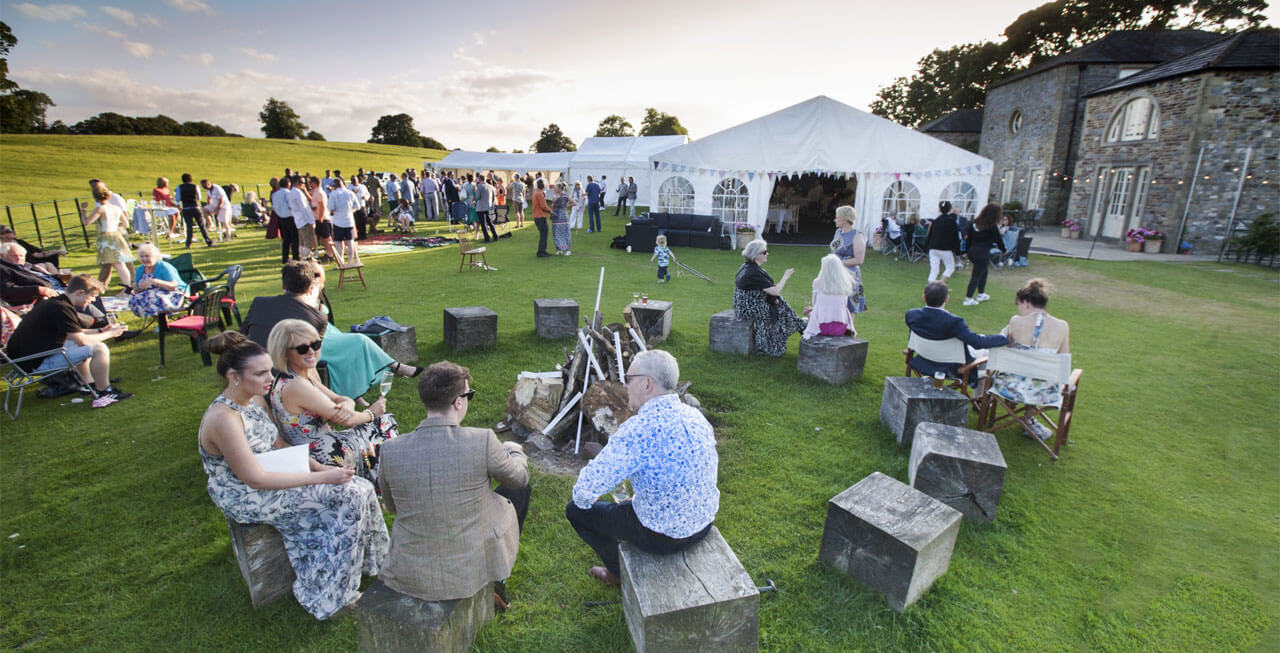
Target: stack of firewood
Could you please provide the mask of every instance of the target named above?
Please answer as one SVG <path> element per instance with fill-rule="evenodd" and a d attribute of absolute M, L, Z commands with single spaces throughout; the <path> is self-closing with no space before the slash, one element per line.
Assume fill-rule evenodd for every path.
<path fill-rule="evenodd" d="M 507 418 L 498 428 L 509 429 L 517 437 L 544 451 L 558 447 L 585 457 L 593 457 L 623 422 L 635 413 L 629 408 L 625 384 L 625 372 L 634 356 L 648 348 L 640 326 L 629 308 L 623 311 L 623 322 L 604 325 L 601 313 L 597 311 L 592 320 L 581 327 L 573 350 L 564 349 L 565 359 L 554 372 L 522 373 L 507 398 Z"/>

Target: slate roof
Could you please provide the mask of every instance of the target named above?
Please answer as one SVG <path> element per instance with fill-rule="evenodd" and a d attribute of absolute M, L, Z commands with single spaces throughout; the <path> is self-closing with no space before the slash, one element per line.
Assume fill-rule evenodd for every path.
<path fill-rule="evenodd" d="M 1087 97 L 1162 80 L 1214 70 L 1271 70 L 1280 69 L 1280 31 L 1273 29 L 1252 29 L 1230 35 L 1206 46 L 1088 93 Z"/>
<path fill-rule="evenodd" d="M 1221 39 L 1221 34 L 1199 30 L 1123 30 L 1110 33 L 1095 41 L 1041 63 L 1025 71 L 1014 74 L 990 86 L 991 89 L 1061 66 L 1106 63 L 1113 64 L 1131 63 L 1144 64 L 1156 64 L 1168 61 Z"/>
<path fill-rule="evenodd" d="M 969 132 L 980 133 L 982 129 L 983 117 L 983 109 L 965 109 L 952 112 L 918 127 L 918 131 L 926 133 L 965 133 Z"/>

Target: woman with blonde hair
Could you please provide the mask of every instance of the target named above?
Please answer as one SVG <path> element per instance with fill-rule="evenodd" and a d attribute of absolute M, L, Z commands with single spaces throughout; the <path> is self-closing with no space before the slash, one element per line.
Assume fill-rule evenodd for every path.
<path fill-rule="evenodd" d="M 181 307 L 184 301 L 187 285 L 181 278 L 175 267 L 162 259 L 162 255 L 156 244 L 145 242 L 137 248 L 137 254 L 140 265 L 136 267 L 133 279 L 133 293 L 129 299 L 129 308 L 138 317 L 150 317 L 174 311 Z"/>
<path fill-rule="evenodd" d="M 357 411 L 353 399 L 336 394 L 322 383 L 316 370 L 322 338 L 313 326 L 303 320 L 287 319 L 277 323 L 268 336 L 268 352 L 278 375 L 267 394 L 269 406 L 285 440 L 292 445 L 308 444 L 311 457 L 321 464 L 354 466 L 358 474 L 377 487 L 377 460 L 382 443 L 399 435 L 394 417 L 387 413 L 385 396 L 378 399 L 365 410 Z M 346 430 L 334 431 L 329 423 L 344 426 Z"/>
<path fill-rule="evenodd" d="M 90 184 L 93 197 L 97 204 L 93 211 L 84 216 L 82 222 L 86 225 L 97 223 L 98 229 L 97 252 L 97 260 L 100 267 L 98 279 L 105 284 L 110 278 L 113 268 L 127 289 L 134 276 L 130 265 L 135 261 L 130 246 L 123 233 L 127 227 L 125 211 L 112 200 L 113 193 L 101 181 L 93 180 Z"/>
<path fill-rule="evenodd" d="M 854 329 L 854 318 L 848 307 L 848 300 L 854 288 L 852 280 L 840 258 L 833 253 L 822 257 L 819 276 L 814 279 L 811 306 L 807 308 L 808 322 L 802 337 L 807 340 L 815 335 L 832 336 L 857 335 Z"/>
<path fill-rule="evenodd" d="M 836 208 L 834 221 L 836 226 L 836 231 L 829 246 L 833 254 L 837 256 L 845 268 L 853 287 L 851 293 L 847 295 L 848 310 L 855 315 L 867 310 L 860 267 L 865 260 L 866 238 L 854 228 L 857 213 L 852 206 L 843 205 Z"/>

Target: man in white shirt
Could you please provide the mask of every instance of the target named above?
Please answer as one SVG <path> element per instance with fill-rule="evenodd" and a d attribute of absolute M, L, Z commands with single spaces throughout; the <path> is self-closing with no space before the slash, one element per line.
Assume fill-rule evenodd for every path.
<path fill-rule="evenodd" d="M 372 198 L 371 194 L 365 185 L 361 182 L 358 176 L 352 175 L 347 188 L 356 196 L 358 204 L 354 213 L 354 217 L 357 233 L 356 240 L 364 240 L 367 236 L 367 220 L 368 216 L 367 209 L 368 205 Z"/>
<path fill-rule="evenodd" d="M 384 185 L 384 189 L 386 193 L 388 203 L 393 209 L 399 206 L 399 200 L 401 196 L 399 184 L 395 174 L 391 173 Z"/>
<path fill-rule="evenodd" d="M 311 209 L 310 201 L 305 190 L 301 176 L 294 176 L 289 193 L 289 208 L 294 218 L 298 233 L 300 256 L 305 259 L 311 257 L 316 245 L 315 224 L 315 219 Z"/>
<path fill-rule="evenodd" d="M 207 179 L 202 179 L 200 183 L 202 188 L 208 192 L 210 202 L 203 207 L 205 214 L 214 218 L 216 231 L 220 241 L 229 241 L 233 235 L 231 226 L 232 212 L 225 192 L 223 188 Z"/>
<path fill-rule="evenodd" d="M 328 197 L 329 208 L 332 216 L 333 230 L 332 236 L 339 265 L 356 265 L 360 263 L 354 237 L 355 224 L 354 213 L 359 200 L 356 194 L 335 180 L 334 186 L 330 191 Z"/>
<path fill-rule="evenodd" d="M 439 187 L 430 170 L 425 171 L 420 185 L 424 206 L 424 220 L 431 221 L 435 221 L 439 219 L 438 213 L 439 201 L 438 203 Z"/>
<path fill-rule="evenodd" d="M 291 253 L 294 260 L 299 260 L 299 237 L 296 223 L 293 217 L 289 200 L 291 184 L 290 178 L 286 176 L 279 179 L 279 187 L 270 196 L 272 208 L 278 218 L 279 225 L 278 229 L 281 241 L 282 264 L 288 263 Z"/>

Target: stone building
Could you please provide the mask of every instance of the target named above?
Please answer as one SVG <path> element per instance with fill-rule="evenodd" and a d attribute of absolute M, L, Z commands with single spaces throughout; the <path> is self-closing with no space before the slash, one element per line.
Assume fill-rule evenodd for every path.
<path fill-rule="evenodd" d="M 1174 59 L 1088 92 L 1066 216 L 1085 223 L 1085 235 L 1122 243 L 1127 230 L 1140 226 L 1166 233 L 1162 252 L 1176 252 L 1179 239 L 1191 243 L 1197 253 L 1218 253 L 1228 235 L 1229 221 L 1242 226 L 1260 214 L 1280 212 L 1277 171 L 1280 154 L 1280 31 L 1250 30 L 1230 35 Z"/>
<path fill-rule="evenodd" d="M 917 130 L 956 146 L 977 153 L 979 149 L 983 117 L 983 109 L 964 109 L 954 111 L 921 126 Z"/>
<path fill-rule="evenodd" d="M 1027 208 L 1044 208 L 1043 223 L 1056 224 L 1065 218 L 1073 184 L 1071 171 L 1075 169 L 1087 93 L 1221 39 L 1221 35 L 1197 30 L 1169 31 L 1118 31 L 1002 80 L 988 89 L 984 108 L 979 154 L 995 162 L 989 201 L 1003 203 L 1016 200 Z"/>

